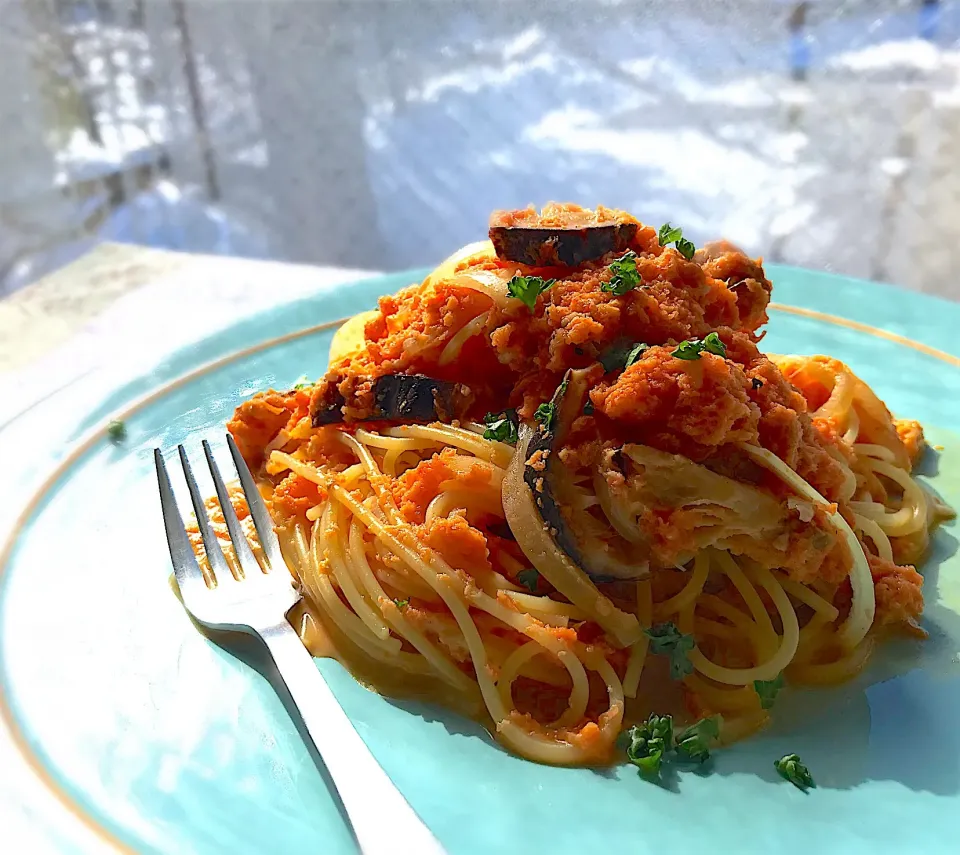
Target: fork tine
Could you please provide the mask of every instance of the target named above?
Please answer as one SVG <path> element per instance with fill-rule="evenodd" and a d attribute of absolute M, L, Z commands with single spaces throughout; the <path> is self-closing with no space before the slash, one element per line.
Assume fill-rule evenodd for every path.
<path fill-rule="evenodd" d="M 178 448 L 181 463 L 187 483 L 195 513 L 196 518 L 210 566 L 218 585 L 235 581 L 232 573 L 226 561 L 219 543 L 212 529 L 205 504 L 200 493 L 184 446 L 180 444 Z"/>
<path fill-rule="evenodd" d="M 279 543 L 274 532 L 272 521 L 250 471 L 242 457 L 232 436 L 228 433 L 227 441 L 241 484 L 262 547 L 267 556 L 270 570 L 280 569 L 286 566 L 279 547 Z"/>
<path fill-rule="evenodd" d="M 207 440 L 203 440 L 202 445 L 209 469 L 214 482 L 218 498 L 234 549 L 245 576 L 255 573 L 260 572 L 260 566 L 243 532 L 225 484 L 213 455 L 211 447 Z"/>
<path fill-rule="evenodd" d="M 199 587 L 205 588 L 202 573 L 191 545 L 178 509 L 165 463 L 160 449 L 156 447 L 154 451 L 155 465 L 158 479 L 165 530 L 176 580 L 184 597 L 189 596 L 187 589 Z"/>

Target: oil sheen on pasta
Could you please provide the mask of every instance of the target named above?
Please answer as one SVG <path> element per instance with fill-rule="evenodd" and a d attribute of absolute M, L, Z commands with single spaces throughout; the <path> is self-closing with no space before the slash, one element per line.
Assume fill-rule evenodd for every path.
<path fill-rule="evenodd" d="M 485 722 L 504 745 L 530 759 L 559 765 L 608 762 L 621 729 L 651 711 L 722 716 L 722 741 L 738 739 L 768 722 L 753 682 L 778 678 L 797 685 L 840 682 L 861 670 L 876 643 L 892 630 L 922 635 L 923 579 L 915 568 L 927 552 L 930 530 L 950 512 L 910 474 L 925 445 L 918 423 L 894 419 L 879 398 L 844 364 L 827 356 L 765 356 L 758 347 L 771 289 L 761 264 L 722 242 L 692 253 L 661 245 L 657 232 L 622 212 L 555 206 L 540 212 L 500 214 L 495 241 L 466 246 L 419 283 L 380 300 L 379 307 L 346 324 L 336 337 L 325 376 L 301 389 L 260 393 L 239 407 L 229 427 L 268 500 L 285 557 L 306 598 L 297 622 L 314 652 L 339 656 L 362 682 L 384 693 L 430 698 Z M 695 639 L 691 672 L 671 681 L 665 658 L 651 654 L 645 629 L 668 622 Z M 518 431 L 484 439 L 484 416 L 510 410 Z M 690 358 L 689 341 L 702 342 L 714 332 L 719 343 Z M 526 227 L 549 239 L 541 245 L 524 244 Z M 536 289 L 518 298 L 516 276 Z M 511 260 L 517 251 L 540 266 Z M 589 242 L 569 231 L 588 227 Z"/>

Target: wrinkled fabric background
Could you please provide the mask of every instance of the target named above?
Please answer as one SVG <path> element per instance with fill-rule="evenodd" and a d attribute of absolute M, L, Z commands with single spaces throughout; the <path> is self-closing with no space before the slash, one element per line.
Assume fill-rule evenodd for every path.
<path fill-rule="evenodd" d="M 768 259 L 868 277 L 960 300 L 960 0 L 818 0 L 527 0 L 0 0 L 0 122 L 0 294 L 13 291 L 107 238 L 176 249 L 388 270 L 435 262 L 460 245 L 483 236 L 490 209 L 556 200 L 624 207 L 655 226 L 669 219 L 697 242 L 723 235 Z"/>

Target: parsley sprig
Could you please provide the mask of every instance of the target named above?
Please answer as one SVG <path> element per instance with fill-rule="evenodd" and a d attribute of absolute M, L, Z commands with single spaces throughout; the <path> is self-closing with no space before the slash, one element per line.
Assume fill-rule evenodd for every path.
<path fill-rule="evenodd" d="M 640 769 L 643 774 L 649 777 L 657 777 L 660 773 L 664 756 L 673 749 L 674 740 L 672 716 L 651 714 L 645 723 L 632 726 L 627 733 L 629 741 L 626 751 L 628 760 Z"/>
<path fill-rule="evenodd" d="M 781 688 L 784 686 L 784 678 L 782 673 L 772 680 L 766 681 L 755 680 L 753 684 L 755 691 L 759 698 L 761 707 L 765 710 L 771 709 Z"/>
<path fill-rule="evenodd" d="M 299 391 L 311 388 L 314 384 L 311 382 L 306 374 L 302 374 L 295 383 L 292 388 L 295 391 Z"/>
<path fill-rule="evenodd" d="M 610 264 L 611 276 L 609 281 L 601 284 L 601 291 L 611 293 L 617 296 L 622 296 L 642 284 L 642 279 L 636 265 L 637 257 L 633 251 L 628 251 L 622 256 Z"/>
<path fill-rule="evenodd" d="M 542 425 L 545 431 L 551 431 L 556 416 L 557 404 L 552 401 L 540 404 L 534 414 L 535 421 Z M 568 380 L 562 381 L 555 394 L 554 400 L 562 400 L 568 385 Z"/>
<path fill-rule="evenodd" d="M 802 762 L 797 754 L 788 754 L 773 763 L 779 774 L 785 779 L 801 790 L 805 790 L 816 786 L 814 781 L 808 769 Z"/>
<path fill-rule="evenodd" d="M 487 426 L 483 434 L 484 440 L 497 441 L 515 445 L 518 440 L 518 424 L 516 411 L 511 409 L 496 414 L 487 412 L 482 421 Z"/>
<path fill-rule="evenodd" d="M 538 296 L 556 283 L 555 279 L 546 280 L 538 276 L 526 276 L 514 275 L 507 284 L 507 289 L 509 296 L 519 299 L 533 312 Z"/>
<path fill-rule="evenodd" d="M 692 242 L 684 238 L 682 229 L 678 227 L 673 227 L 669 222 L 661 226 L 658 235 L 659 242 L 661 246 L 666 247 L 673 242 L 677 251 L 687 260 L 691 260 L 696 252 L 696 247 Z"/>
<path fill-rule="evenodd" d="M 678 680 L 693 672 L 694 667 L 688 656 L 689 651 L 693 650 L 696 643 L 693 636 L 681 633 L 677 626 L 671 622 L 665 622 L 654 626 L 644 631 L 650 641 L 649 649 L 653 654 L 669 656 L 670 673 L 671 679 Z"/>
<path fill-rule="evenodd" d="M 702 340 L 695 339 L 681 342 L 676 349 L 672 352 L 672 356 L 685 360 L 699 360 L 703 352 L 708 352 L 721 357 L 726 357 L 726 347 L 716 332 L 711 332 Z"/>
<path fill-rule="evenodd" d="M 702 764 L 710 757 L 710 747 L 719 737 L 719 722 L 717 717 L 708 717 L 687 728 L 676 737 L 676 750 L 679 757 L 685 760 Z"/>
<path fill-rule="evenodd" d="M 615 343 L 602 353 L 598 358 L 607 373 L 617 370 L 628 368 L 638 360 L 650 346 L 642 342 L 634 344 L 627 342 L 620 341 Z"/>
<path fill-rule="evenodd" d="M 710 756 L 711 747 L 719 737 L 719 717 L 705 718 L 675 735 L 672 716 L 651 714 L 645 723 L 632 726 L 627 732 L 628 742 L 626 752 L 628 760 L 639 768 L 646 777 L 655 778 L 659 776 L 664 762 L 672 757 L 680 762 L 704 763 Z"/>

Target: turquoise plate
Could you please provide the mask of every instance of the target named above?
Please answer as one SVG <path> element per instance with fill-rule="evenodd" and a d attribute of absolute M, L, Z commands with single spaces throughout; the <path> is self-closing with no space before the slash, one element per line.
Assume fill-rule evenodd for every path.
<path fill-rule="evenodd" d="M 257 672 L 197 633 L 172 593 L 150 452 L 182 442 L 195 454 L 206 437 L 223 447 L 224 423 L 238 402 L 260 388 L 290 386 L 301 373 L 321 374 L 336 322 L 421 275 L 405 274 L 371 279 L 282 306 L 162 359 L 141 376 L 74 384 L 10 423 L 0 434 L 5 476 L 0 509 L 0 605 L 1 742 L 17 749 L 19 775 L 32 775 L 107 848 L 166 853 L 350 853 L 354 848 L 319 773 L 270 684 Z M 710 773 L 684 772 L 663 787 L 644 782 L 629 765 L 602 770 L 547 768 L 504 753 L 480 727 L 431 706 L 390 701 L 359 686 L 335 661 L 317 663 L 373 753 L 452 854 L 725 852 L 848 853 L 956 852 L 960 843 L 960 617 L 960 561 L 953 526 L 945 526 L 926 565 L 928 641 L 890 643 L 860 680 L 839 689 L 786 691 L 771 730 L 719 753 Z M 923 463 L 935 489 L 960 508 L 960 306 L 886 287 L 787 268 L 771 268 L 778 302 L 763 346 L 772 352 L 827 353 L 846 360 L 898 413 L 923 420 L 936 446 Z M 802 755 L 819 783 L 806 795 L 777 778 L 772 761 L 792 750 Z M 119 447 L 106 440 L 105 425 L 113 417 L 125 418 L 129 436 Z M 54 841 L 56 851 L 73 849 L 73 832 Z"/>

